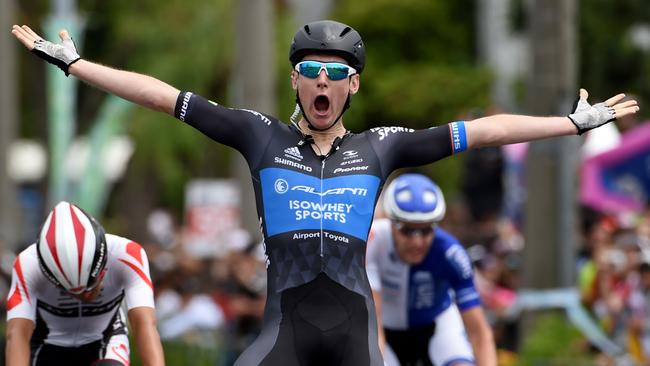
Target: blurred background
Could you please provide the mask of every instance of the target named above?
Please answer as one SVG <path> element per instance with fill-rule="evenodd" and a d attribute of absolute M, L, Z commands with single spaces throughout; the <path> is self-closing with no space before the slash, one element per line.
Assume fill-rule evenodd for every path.
<path fill-rule="evenodd" d="M 98 218 L 108 231 L 141 242 L 148 253 L 156 289 L 160 331 L 169 365 L 229 365 L 257 334 L 264 303 L 266 280 L 263 251 L 248 168 L 236 152 L 212 141 L 174 119 L 132 105 L 74 80 L 29 53 L 10 33 L 11 24 L 26 24 L 52 41 L 60 28 L 68 28 L 83 58 L 120 68 L 149 74 L 180 89 L 195 92 L 227 106 L 255 109 L 287 121 L 294 108 L 294 92 L 290 89 L 288 50 L 294 32 L 303 23 L 328 17 L 351 25 L 361 33 L 369 54 L 360 89 L 345 117 L 346 127 L 356 133 L 372 127 L 395 125 L 424 128 L 495 113 L 568 115 L 579 87 L 588 89 L 592 103 L 624 91 L 639 101 L 641 113 L 580 136 L 471 151 L 418 169 L 441 184 L 450 207 L 443 225 L 465 243 L 476 266 L 477 282 L 496 335 L 501 365 L 650 365 L 650 128 L 648 124 L 650 92 L 650 3 L 646 0 L 401 0 L 182 0 L 152 1 L 0 0 L 0 119 L 0 296 L 3 310 L 14 256 L 34 241 L 46 213 L 62 198 L 76 203 Z M 133 348 L 133 364 L 140 364 Z"/>

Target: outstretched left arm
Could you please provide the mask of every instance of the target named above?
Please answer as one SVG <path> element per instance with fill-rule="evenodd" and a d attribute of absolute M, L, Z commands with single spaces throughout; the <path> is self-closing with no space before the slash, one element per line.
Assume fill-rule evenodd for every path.
<path fill-rule="evenodd" d="M 587 102 L 588 94 L 585 89 L 580 89 L 579 99 L 570 115 L 566 117 L 539 117 L 501 114 L 481 118 L 465 123 L 468 148 L 476 148 L 509 144 L 567 135 L 579 134 L 619 118 L 636 113 L 639 109 L 635 100 L 621 101 L 626 95 L 619 94 L 602 103 L 598 103 L 592 106 Z"/>

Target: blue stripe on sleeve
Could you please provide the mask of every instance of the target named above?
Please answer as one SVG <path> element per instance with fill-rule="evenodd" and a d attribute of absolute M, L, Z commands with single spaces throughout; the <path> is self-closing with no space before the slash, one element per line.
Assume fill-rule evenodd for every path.
<path fill-rule="evenodd" d="M 451 131 L 452 145 L 453 152 L 454 154 L 462 152 L 467 150 L 467 140 L 465 127 L 463 121 L 456 122 L 452 122 L 450 127 Z"/>

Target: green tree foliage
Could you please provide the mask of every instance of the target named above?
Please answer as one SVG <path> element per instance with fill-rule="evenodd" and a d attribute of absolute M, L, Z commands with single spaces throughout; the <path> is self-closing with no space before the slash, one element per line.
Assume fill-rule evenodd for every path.
<path fill-rule="evenodd" d="M 349 0 L 341 0 L 338 4 L 334 18 L 351 25 L 362 34 L 367 48 L 367 65 L 362 76 L 361 91 L 353 97 L 353 107 L 346 117 L 346 126 L 356 131 L 378 126 L 397 125 L 419 128 L 426 128 L 447 123 L 467 115 L 470 111 L 483 110 L 489 106 L 490 73 L 475 63 L 474 20 L 473 0 L 452 1 L 408 0 L 401 1 L 375 0 L 361 2 Z M 440 183 L 446 192 L 453 192 L 457 189 L 462 160 L 457 158 L 443 161 L 424 168 Z"/>
<path fill-rule="evenodd" d="M 398 2 L 385 0 L 374 0 L 369 2 L 341 1 L 335 16 L 358 29 L 364 38 L 367 49 L 367 65 L 362 80 L 362 92 L 354 99 L 363 99 L 360 103 L 363 107 L 356 115 L 359 120 L 366 120 L 365 124 L 357 122 L 361 128 L 372 127 L 390 122 L 421 128 L 448 122 L 470 109 L 488 107 L 489 73 L 475 64 L 475 48 L 473 32 L 473 1 L 467 0 L 451 2 L 412 0 Z"/>
<path fill-rule="evenodd" d="M 296 92 L 291 88 L 290 75 L 292 69 L 288 58 L 291 42 L 295 32 L 300 25 L 296 23 L 290 7 L 286 6 L 278 6 L 275 21 L 275 42 L 276 46 L 275 51 L 275 61 L 277 77 L 276 82 L 277 100 L 278 104 L 276 117 L 282 121 L 289 122 L 289 118 L 294 111 L 295 107 Z"/>
<path fill-rule="evenodd" d="M 644 101 L 650 101 L 650 50 L 644 52 L 631 42 L 630 31 L 632 26 L 644 24 L 650 27 L 650 5 L 647 0 L 593 0 L 589 1 L 580 1 L 580 18 L 579 31 L 581 84 L 589 88 L 594 96 L 607 97 L 615 92 L 624 91 L 635 94 Z M 648 107 L 641 111 L 642 115 L 648 116 Z"/>
<path fill-rule="evenodd" d="M 182 90 L 191 90 L 221 103 L 226 99 L 232 61 L 232 14 L 231 3 L 226 0 L 172 0 L 163 2 L 150 0 L 136 1 L 117 0 L 108 2 L 98 2 L 91 13 L 87 54 L 101 62 L 154 76 Z M 129 180 L 148 180 L 145 193 L 157 193 L 159 198 L 152 203 L 181 208 L 183 200 L 184 185 L 189 178 L 200 176 L 218 176 L 227 174 L 228 149 L 211 141 L 196 131 L 167 117 L 136 107 L 128 123 L 128 129 L 137 147 L 127 175 Z"/>

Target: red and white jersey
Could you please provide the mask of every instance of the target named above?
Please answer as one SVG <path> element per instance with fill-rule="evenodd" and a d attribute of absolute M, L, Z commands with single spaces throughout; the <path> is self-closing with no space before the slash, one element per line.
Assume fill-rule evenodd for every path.
<path fill-rule="evenodd" d="M 32 245 L 20 253 L 14 262 L 11 287 L 7 301 L 7 319 L 24 318 L 34 321 L 36 327 L 32 337 L 32 346 L 36 343 L 45 343 L 67 347 L 75 347 L 108 338 L 117 333 L 125 333 L 126 329 L 120 309 L 123 299 L 128 310 L 137 307 L 154 307 L 153 286 L 150 277 L 148 260 L 145 252 L 139 244 L 122 237 L 106 234 L 108 253 L 105 275 L 101 291 L 97 298 L 90 302 L 84 303 L 52 284 L 44 275 L 39 267 L 36 245 Z"/>

